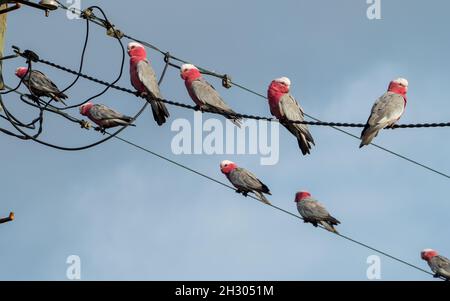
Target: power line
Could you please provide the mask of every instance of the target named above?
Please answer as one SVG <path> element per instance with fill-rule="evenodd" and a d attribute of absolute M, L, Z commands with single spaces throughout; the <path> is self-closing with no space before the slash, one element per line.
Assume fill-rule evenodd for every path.
<path fill-rule="evenodd" d="M 234 187 L 196 170 L 185 165 L 153 151 L 148 148 L 143 147 L 139 145 L 121 137 L 116 133 L 112 134 L 108 132 L 104 132 L 108 135 L 109 139 L 114 138 L 135 148 L 145 152 L 154 156 L 158 158 L 166 161 L 176 166 L 202 177 L 217 184 L 232 190 L 234 191 L 236 189 Z M 425 270 L 415 265 L 390 254 L 389 253 L 373 247 L 367 244 L 361 242 L 348 236 L 338 233 L 333 233 L 344 239 L 376 252 L 385 256 L 393 260 L 406 265 L 422 272 L 426 273 L 430 275 L 435 275 Z M 303 221 L 302 217 L 282 208 L 272 204 L 267 205 L 285 214 L 289 215 Z M 248 197 L 261 202 L 258 198 L 252 195 L 248 195 Z M 26 95 L 18 91 L 13 91 L 23 96 L 27 96 Z M 57 113 L 57 114 L 69 115 L 65 113 Z M 75 118 L 74 122 L 81 122 Z M 324 228 L 320 226 L 320 228 Z"/>
<path fill-rule="evenodd" d="M 189 61 L 170 55 L 169 52 L 164 51 L 150 43 L 133 37 L 133 36 L 123 33 L 118 30 L 107 20 L 103 20 L 90 13 L 86 14 L 85 11 L 81 11 L 74 8 L 69 8 L 58 1 L 57 1 L 61 8 L 70 11 L 91 22 L 107 29 L 113 28 L 114 30 L 119 32 L 121 36 L 125 37 L 131 40 L 139 43 L 158 52 L 164 56 L 166 61 L 168 56 L 173 60 L 183 63 L 189 63 Z M 202 73 L 222 79 L 224 79 L 231 84 L 245 91 L 267 100 L 266 96 L 232 80 L 227 74 L 221 74 L 196 65 Z M 324 122 L 311 115 L 305 113 L 304 115 L 311 119 L 315 120 L 315 122 L 303 121 L 291 121 L 295 123 L 311 125 L 335 127 L 356 127 L 361 128 L 365 126 L 365 123 L 353 123 L 331 122 Z M 397 124 L 385 129 L 408 128 L 423 128 L 446 127 L 450 127 L 450 122 L 435 122 L 433 123 L 398 124 Z M 243 117 L 248 116 L 249 119 L 259 119 L 271 121 L 274 119 L 252 115 L 236 114 L 236 117 Z M 180 69 L 180 66 L 170 63 L 168 64 L 171 66 Z M 99 7 L 95 6 L 95 8 L 100 9 Z M 177 105 L 175 102 L 173 105 Z"/>
<path fill-rule="evenodd" d="M 130 89 L 118 86 L 71 69 L 49 61 L 37 56 L 33 58 L 38 62 L 51 66 L 58 69 L 78 76 L 108 87 L 137 96 L 136 92 Z M 364 127 L 364 124 L 337 123 L 338 122 L 324 122 L 312 116 L 305 114 L 310 118 L 316 121 L 288 121 L 291 123 L 296 123 L 323 126 L 328 126 L 360 141 L 360 138 L 353 134 L 339 128 L 339 126 L 360 127 Z M 370 143 L 375 147 L 391 154 L 408 162 L 423 168 L 434 173 L 444 177 L 450 179 L 450 175 L 412 159 L 374 143 Z M 233 116 L 249 119 L 262 120 L 270 122 L 279 122 L 277 118 L 266 117 L 247 114 L 225 114 L 208 110 L 203 111 L 215 114 L 222 115 L 226 117 Z M 189 105 L 182 103 L 164 99 L 160 99 L 160 101 L 172 105 L 193 110 L 197 110 L 196 106 Z M 397 125 L 398 128 L 415 127 L 430 127 L 431 125 L 442 126 L 449 126 L 450 123 L 446 123 L 438 124 L 435 123 L 431 124 L 421 124 Z M 166 67 L 171 64 L 166 58 Z M 263 95 L 255 92 L 257 96 L 264 97 Z M 19 55 L 24 56 L 24 54 L 18 51 Z M 168 53 L 165 57 L 171 57 Z"/>
<path fill-rule="evenodd" d="M 148 148 L 143 147 L 126 139 L 120 137 L 117 134 L 114 138 L 133 147 L 152 155 L 158 158 L 166 161 L 176 166 L 202 177 L 215 183 L 230 189 L 234 191 L 235 188 L 225 183 L 205 174 L 187 166 L 183 164 L 173 160 L 155 152 Z M 364 243 L 345 235 L 338 233 L 332 233 L 346 240 L 359 245 L 365 248 L 369 249 L 400 263 L 408 266 L 424 273 L 434 276 L 434 274 L 413 264 L 399 258 L 386 252 L 376 248 Z M 282 208 L 272 204 L 264 204 L 271 207 L 276 210 L 296 218 L 300 220 L 304 220 L 302 217 Z M 258 198 L 252 195 L 247 196 L 260 202 L 261 202 Z M 110 134 L 107 131 L 106 134 Z"/>
<path fill-rule="evenodd" d="M 82 128 L 88 128 L 89 123 L 83 120 L 80 120 L 62 112 L 63 110 L 77 107 L 102 95 L 122 77 L 125 60 L 125 48 L 117 32 L 113 32 L 112 36 L 118 40 L 122 51 L 122 55 L 120 71 L 118 77 L 111 83 L 106 83 L 106 87 L 103 91 L 96 95 L 91 97 L 82 103 L 64 108 L 57 108 L 50 104 L 53 99 L 46 103 L 41 100 L 37 95 L 31 95 L 31 98 L 27 95 L 21 93 L 17 91 L 23 82 L 25 77 L 32 69 L 32 61 L 36 61 L 38 58 L 37 54 L 29 50 L 21 54 L 17 47 L 12 46 L 17 53 L 27 58 L 28 67 L 27 72 L 21 79 L 18 85 L 14 88 L 0 94 L 7 94 L 13 92 L 20 94 L 20 99 L 27 104 L 40 109 L 39 122 L 39 127 L 38 131 L 35 135 L 31 136 L 20 128 L 25 126 L 21 123 L 16 122 L 18 119 L 6 109 L 0 96 L 0 104 L 4 109 L 5 115 L 0 117 L 8 120 L 15 129 L 23 135 L 21 136 L 4 129 L 0 128 L 0 132 L 25 140 L 32 140 L 43 145 L 53 148 L 66 151 L 78 151 L 88 149 L 99 145 L 107 141 L 124 130 L 134 121 L 139 117 L 148 105 L 147 101 L 140 110 L 136 113 L 131 122 L 119 128 L 113 135 L 87 145 L 76 147 L 69 147 L 61 146 L 37 139 L 42 132 L 43 116 L 44 111 L 55 113 L 73 122 L 79 123 Z M 84 61 L 85 52 L 89 38 L 89 22 L 86 18 L 86 35 L 81 58 L 79 70 L 76 78 L 64 91 L 68 90 L 77 82 L 80 77 Z M 157 84 L 161 84 L 165 76 L 168 66 L 169 61 L 167 61 L 160 78 Z M 106 15 L 100 7 L 93 6 L 89 9 L 98 9 L 102 14 L 109 25 Z M 26 101 L 24 97 L 32 99 L 36 104 Z M 46 104 L 42 107 L 42 103 Z"/>
<path fill-rule="evenodd" d="M 107 139 L 114 138 L 171 163 L 175 165 L 205 178 L 235 191 L 233 187 L 187 166 L 156 153 L 149 149 L 138 145 L 128 140 L 121 138 L 118 135 L 126 126 L 113 134 L 107 133 L 109 137 L 101 141 L 106 141 Z M 134 91 L 127 89 L 115 86 L 118 79 L 112 83 L 108 83 L 85 75 L 81 73 L 84 54 L 83 50 L 81 65 L 78 72 L 69 69 L 38 58 L 36 60 L 77 75 L 75 80 L 67 89 L 74 85 L 77 80 L 81 77 L 91 79 L 96 82 L 108 86 L 104 91 L 90 99 L 96 98 L 104 93 L 110 88 L 115 88 L 136 95 Z M 388 257 L 394 260 L 428 274 L 433 275 L 432 273 L 392 255 L 344 235 L 340 234 L 335 234 L 340 237 Z M 42 144 L 55 147 L 23 132 L 20 127 L 26 125 L 21 123 L 5 109 L 6 117 L 14 127 L 26 137 Z M 317 122 L 297 122 L 314 125 L 326 125 L 353 136 L 358 139 L 355 135 L 346 132 L 336 127 L 341 126 L 360 127 L 361 124 L 331 123 L 325 123 L 306 114 L 310 118 L 315 119 Z M 69 115 L 61 112 L 50 104 L 51 100 L 42 107 L 39 98 L 36 106 L 40 109 L 40 115 L 44 111 L 51 111 L 69 119 L 72 118 L 74 122 L 81 122 Z M 233 114 L 237 117 L 250 118 L 271 121 L 278 121 L 272 118 L 241 114 Z M 268 205 L 275 209 L 298 219 L 303 220 L 300 216 L 274 205 Z M 160 80 L 160 82 L 163 78 L 168 65 L 175 66 L 168 60 L 172 58 L 181 62 L 181 60 L 173 57 L 165 52 L 166 65 Z M 425 127 L 450 126 L 443 123 L 443 125 L 437 124 L 422 124 L 421 126 L 413 125 L 404 125 L 401 127 Z M 195 107 L 179 103 L 166 100 L 160 100 L 170 104 L 188 108 L 195 109 Z M 264 98 L 266 97 L 249 89 L 234 83 L 233 84 L 241 88 Z M 21 100 L 26 101 L 22 98 L 25 96 L 16 90 L 22 84 L 22 80 L 15 89 L 11 89 L 7 92 L 13 92 L 21 94 Z M 400 155 L 404 159 L 433 171 L 434 170 L 427 167 Z M 114 36 L 120 41 L 119 33 L 112 27 Z M 101 9 L 98 7 L 92 7 L 100 10 L 105 18 L 107 24 L 112 26 Z M 67 150 L 80 150 L 78 149 L 70 149 L 56 146 L 56 148 Z M 118 78 L 121 78 L 123 67 L 123 58 L 122 60 L 122 67 Z M 218 77 L 217 73 L 212 72 L 208 74 Z M 31 60 L 29 60 L 29 70 L 31 70 Z M 380 148 L 394 154 L 399 155 L 386 149 Z M 260 201 L 257 197 L 249 196 L 254 199 Z M 138 115 L 145 109 L 146 104 Z M 228 78 L 224 74 L 222 78 Z M 0 99 L 0 104 L 3 105 L 1 98 Z M 447 175 L 434 171 L 448 177 Z M 123 52 L 124 53 L 123 45 L 121 44 Z M 229 77 L 227 81 L 231 82 Z"/>
<path fill-rule="evenodd" d="M 92 12 L 86 13 L 89 10 L 81 11 L 74 8 L 69 8 L 58 1 L 57 2 L 61 8 L 76 14 L 85 19 L 108 30 L 109 33 L 111 28 L 116 36 L 118 31 L 121 36 L 142 44 L 147 47 L 152 49 L 164 55 L 167 64 L 174 67 L 179 68 L 178 66 L 168 62 L 168 55 L 169 53 L 162 50 L 152 44 L 133 37 L 117 30 L 109 21 L 103 20 L 95 16 Z M 412 159 L 372 142 L 370 144 L 379 149 L 424 169 L 444 177 L 450 180 L 450 175 Z M 215 77 L 220 78 L 225 82 L 226 81 L 230 84 L 261 98 L 267 100 L 266 96 L 231 80 L 226 73 L 224 76 L 213 71 L 208 70 L 197 65 L 197 66 L 202 72 Z M 339 126 L 350 126 L 349 124 L 335 123 L 324 123 L 319 119 L 309 114 L 305 113 L 305 116 L 315 121 L 316 123 L 306 121 L 302 122 L 305 124 L 318 125 L 326 125 L 346 135 L 355 139 L 360 140 L 359 137 L 349 132 L 338 127 Z M 443 123 L 415 124 L 396 125 L 391 128 L 411 128 L 415 127 L 419 128 L 438 127 L 445 127 L 450 126 L 450 122 L 445 122 Z M 187 63 L 187 61 L 170 55 L 170 58 L 181 63 Z M 361 127 L 362 124 L 358 124 L 354 127 Z M 177 104 L 167 102 L 170 104 L 177 105 Z M 228 88 L 230 86 L 223 85 Z"/>

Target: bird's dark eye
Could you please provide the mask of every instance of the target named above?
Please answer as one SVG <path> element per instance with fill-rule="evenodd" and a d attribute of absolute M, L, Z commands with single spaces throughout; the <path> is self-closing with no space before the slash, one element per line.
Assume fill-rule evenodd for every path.
<path fill-rule="evenodd" d="M 229 165 L 227 164 L 223 165 L 226 167 Z"/>

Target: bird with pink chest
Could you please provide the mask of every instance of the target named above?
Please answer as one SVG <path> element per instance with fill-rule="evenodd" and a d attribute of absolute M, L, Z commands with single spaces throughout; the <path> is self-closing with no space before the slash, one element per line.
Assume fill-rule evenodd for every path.
<path fill-rule="evenodd" d="M 221 171 L 233 185 L 233 186 L 237 188 L 236 193 L 242 193 L 245 197 L 251 192 L 255 194 L 260 201 L 264 203 L 269 205 L 271 204 L 267 198 L 263 195 L 265 194 L 272 195 L 268 187 L 252 173 L 244 168 L 240 167 L 235 163 L 229 160 L 225 160 L 220 163 L 220 169 Z"/>
<path fill-rule="evenodd" d="M 170 115 L 164 103 L 161 101 L 162 97 L 156 76 L 156 75 L 147 57 L 147 54 L 144 46 L 139 43 L 133 42 L 128 44 L 127 52 L 130 57 L 130 77 L 131 83 L 140 96 L 144 97 L 151 107 L 154 119 L 159 126 L 163 125 L 169 117 Z"/>
<path fill-rule="evenodd" d="M 450 260 L 447 258 L 438 254 L 438 252 L 432 249 L 424 249 L 421 253 L 421 258 L 426 261 L 434 274 L 435 279 L 436 278 L 440 278 L 440 277 L 444 278 L 448 281 L 450 281 Z"/>
<path fill-rule="evenodd" d="M 360 137 L 361 141 L 360 148 L 371 143 L 373 139 L 377 136 L 380 130 L 385 128 L 394 126 L 397 121 L 401 118 L 405 110 L 407 102 L 407 95 L 409 83 L 405 78 L 397 78 L 389 83 L 388 89 L 374 104 L 372 108 L 371 113 L 363 130 Z"/>
<path fill-rule="evenodd" d="M 311 146 L 316 144 L 306 124 L 296 123 L 291 123 L 294 121 L 304 121 L 304 112 L 302 108 L 290 93 L 291 82 L 289 78 L 285 77 L 275 79 L 270 83 L 267 94 L 268 101 L 271 114 L 276 117 L 283 126 L 293 135 L 297 138 L 298 145 L 303 155 L 310 154 Z"/>
<path fill-rule="evenodd" d="M 233 115 L 236 114 L 226 102 L 222 98 L 211 84 L 203 78 L 198 68 L 191 64 L 183 64 L 180 69 L 180 77 L 184 80 L 187 91 L 189 95 L 196 105 L 199 110 L 223 115 L 234 124 L 239 127 L 241 126 L 242 119 Z"/>

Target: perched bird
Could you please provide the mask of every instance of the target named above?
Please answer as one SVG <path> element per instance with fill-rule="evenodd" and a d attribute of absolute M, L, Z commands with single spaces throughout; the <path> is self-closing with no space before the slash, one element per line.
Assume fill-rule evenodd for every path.
<path fill-rule="evenodd" d="M 154 119 L 160 127 L 166 120 L 170 115 L 164 103 L 158 100 L 162 98 L 156 75 L 147 58 L 146 51 L 143 45 L 135 42 L 128 43 L 128 53 L 130 57 L 130 78 L 133 86 L 141 96 L 145 98 L 151 106 Z"/>
<path fill-rule="evenodd" d="M 450 281 L 450 260 L 447 258 L 438 254 L 435 250 L 431 249 L 426 249 L 421 252 L 421 258 L 427 262 L 431 269 L 434 274 L 436 275 L 433 276 L 437 278 L 442 277 L 444 278 L 448 281 Z"/>
<path fill-rule="evenodd" d="M 330 214 L 323 205 L 313 198 L 312 198 L 310 192 L 302 191 L 295 194 L 295 202 L 297 203 L 297 207 L 298 211 L 303 218 L 305 223 L 312 223 L 316 228 L 319 224 L 329 231 L 337 234 L 338 233 L 334 226 L 340 224 L 338 220 L 332 216 Z"/>
<path fill-rule="evenodd" d="M 245 197 L 249 192 L 253 192 L 262 202 L 270 205 L 271 204 L 264 195 L 263 193 L 271 195 L 269 188 L 263 183 L 253 174 L 249 171 L 243 168 L 238 167 L 236 163 L 227 160 L 223 160 L 220 165 L 221 172 L 225 174 L 229 181 L 237 188 L 236 193 L 242 193 Z"/>
<path fill-rule="evenodd" d="M 408 81 L 403 78 L 399 78 L 390 82 L 388 89 L 388 91 L 379 98 L 372 107 L 371 114 L 361 134 L 361 141 L 360 148 L 371 143 L 372 140 L 377 136 L 379 131 L 384 128 L 393 126 L 400 118 L 404 112 L 407 102 Z"/>
<path fill-rule="evenodd" d="M 185 82 L 188 93 L 197 106 L 199 110 L 204 110 L 210 112 L 222 114 L 237 126 L 240 127 L 242 119 L 234 116 L 231 114 L 236 114 L 224 101 L 214 87 L 203 78 L 198 68 L 191 64 L 183 64 L 181 67 L 181 77 Z"/>
<path fill-rule="evenodd" d="M 64 101 L 68 96 L 62 93 L 54 83 L 43 73 L 37 70 L 32 70 L 28 73 L 28 68 L 24 67 L 20 67 L 16 69 L 15 75 L 21 79 L 33 96 L 42 97 L 48 97 L 53 99 L 66 105 Z"/>
<path fill-rule="evenodd" d="M 81 115 L 86 116 L 92 121 L 98 125 L 103 129 L 111 128 L 118 126 L 129 125 L 134 126 L 133 124 L 129 124 L 132 122 L 133 118 L 122 114 L 104 105 L 100 104 L 95 104 L 88 102 L 80 106 L 79 110 Z"/>
<path fill-rule="evenodd" d="M 287 77 L 282 77 L 273 80 L 269 86 L 268 91 L 268 98 L 271 114 L 276 117 L 283 126 L 297 138 L 299 147 L 303 155 L 310 154 L 311 145 L 315 145 L 314 140 L 308 129 L 308 125 L 297 123 L 290 123 L 290 121 L 304 121 L 304 111 L 291 94 L 289 94 L 291 82 Z"/>

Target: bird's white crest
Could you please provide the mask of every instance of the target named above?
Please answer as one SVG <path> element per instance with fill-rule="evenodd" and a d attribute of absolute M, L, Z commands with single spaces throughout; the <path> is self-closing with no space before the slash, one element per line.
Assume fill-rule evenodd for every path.
<path fill-rule="evenodd" d="M 234 162 L 228 160 L 224 160 L 220 163 L 220 167 L 222 168 L 226 165 L 230 164 L 234 164 Z"/>
<path fill-rule="evenodd" d="M 127 45 L 129 46 L 127 47 L 129 51 L 133 46 L 140 48 L 144 48 L 145 47 L 141 44 L 136 42 L 131 42 Z"/>
<path fill-rule="evenodd" d="M 199 69 L 192 64 L 183 64 L 181 67 L 181 72 L 185 72 L 185 71 L 194 69 L 198 70 Z"/>
<path fill-rule="evenodd" d="M 282 83 L 288 86 L 288 88 L 291 84 L 291 82 L 289 78 L 285 77 L 281 77 L 281 78 L 274 79 L 275 83 L 276 82 Z"/>
<path fill-rule="evenodd" d="M 435 250 L 431 249 L 424 249 L 422 252 L 423 253 L 432 252 Z"/>
<path fill-rule="evenodd" d="M 398 84 L 400 84 L 406 87 L 408 87 L 408 83 L 409 84 L 407 80 L 404 78 L 398 78 L 392 81 Z"/>

